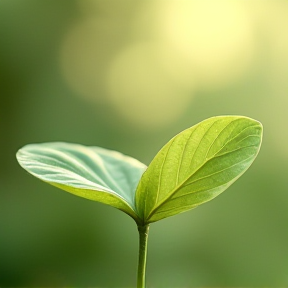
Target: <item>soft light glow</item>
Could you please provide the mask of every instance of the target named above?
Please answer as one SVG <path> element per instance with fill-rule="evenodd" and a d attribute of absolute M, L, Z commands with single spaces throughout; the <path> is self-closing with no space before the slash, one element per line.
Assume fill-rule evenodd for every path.
<path fill-rule="evenodd" d="M 61 52 L 61 65 L 64 76 L 69 84 L 79 95 L 98 105 L 101 101 L 113 107 L 117 113 L 132 124 L 151 129 L 167 125 L 180 117 L 191 102 L 195 89 L 213 89 L 231 84 L 246 75 L 251 63 L 254 50 L 253 31 L 250 16 L 246 11 L 243 2 L 226 0 L 213 1 L 209 0 L 149 0 L 137 8 L 128 0 L 124 2 L 133 12 L 123 8 L 115 10 L 101 1 L 96 3 L 87 0 L 85 6 L 82 2 L 78 2 L 87 18 L 70 29 L 63 42 Z M 134 23 L 128 16 L 135 15 Z"/>
<path fill-rule="evenodd" d="M 129 47 L 120 54 L 118 56 L 111 65 L 107 80 L 107 89 L 111 102 L 120 114 L 133 124 L 142 127 L 146 127 L 150 129 L 169 124 L 180 116 L 185 110 L 191 99 L 191 94 L 179 87 L 175 81 L 167 76 L 160 61 L 162 52 L 161 47 L 154 44 L 142 43 L 144 44 L 136 44 Z"/>
<path fill-rule="evenodd" d="M 151 34 L 160 41 L 167 46 L 175 50 L 174 56 L 177 60 L 178 64 L 177 69 L 171 69 L 176 73 L 185 75 L 191 73 L 198 75 L 199 84 L 203 87 L 212 87 L 226 85 L 241 78 L 250 66 L 254 50 L 253 35 L 253 28 L 248 14 L 242 1 L 220 0 L 219 1 L 209 0 L 194 1 L 190 0 L 160 0 L 149 2 L 151 6 L 147 6 L 146 13 L 146 21 L 150 16 L 154 22 L 154 30 Z M 137 23 L 140 28 L 142 20 L 142 30 L 145 30 L 145 18 L 143 12 Z"/>
<path fill-rule="evenodd" d="M 269 138 L 277 148 L 274 151 L 283 157 L 288 158 L 288 131 L 285 127 L 287 122 L 287 114 L 288 98 L 287 94 L 288 88 L 288 35 L 287 31 L 288 25 L 288 2 L 283 0 L 271 1 L 257 3 L 259 5 L 254 7 L 257 24 L 261 32 L 265 37 L 266 48 L 268 51 L 259 60 L 259 62 L 264 63 L 267 75 L 266 78 L 268 89 L 270 97 L 263 97 L 262 101 L 259 104 L 259 111 L 262 115 L 263 119 L 268 115 L 269 119 L 265 125 L 269 128 L 271 133 Z"/>

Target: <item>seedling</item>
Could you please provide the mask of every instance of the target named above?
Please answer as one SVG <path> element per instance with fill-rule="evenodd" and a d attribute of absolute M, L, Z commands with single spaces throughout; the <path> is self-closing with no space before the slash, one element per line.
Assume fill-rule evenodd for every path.
<path fill-rule="evenodd" d="M 220 116 L 210 118 L 183 131 L 170 140 L 158 153 L 148 167 L 137 160 L 117 152 L 97 147 L 86 147 L 81 145 L 58 142 L 54 143 L 32 144 L 25 146 L 17 152 L 17 158 L 21 166 L 34 176 L 52 185 L 78 196 L 110 205 L 124 212 L 134 219 L 137 225 L 139 233 L 139 258 L 137 288 L 145 288 L 145 274 L 149 225 L 154 222 L 187 211 L 215 198 L 240 177 L 250 166 L 258 154 L 262 139 L 262 125 L 258 121 L 242 116 Z"/>

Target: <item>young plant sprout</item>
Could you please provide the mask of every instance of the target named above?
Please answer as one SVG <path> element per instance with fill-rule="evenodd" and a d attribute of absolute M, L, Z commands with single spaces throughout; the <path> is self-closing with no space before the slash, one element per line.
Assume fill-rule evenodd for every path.
<path fill-rule="evenodd" d="M 110 205 L 121 210 L 133 218 L 138 227 L 139 235 L 139 258 L 137 288 L 145 288 L 145 274 L 149 225 L 154 222 L 187 211 L 215 198 L 240 177 L 250 166 L 258 154 L 262 139 L 262 125 L 258 121 L 242 116 L 219 116 L 207 119 L 183 131 L 170 140 L 158 153 L 148 167 L 137 160 L 117 152 L 97 147 L 87 147 L 80 145 L 59 142 L 27 145 L 18 151 L 17 158 L 21 166 L 34 176 L 52 185 L 78 196 Z"/>

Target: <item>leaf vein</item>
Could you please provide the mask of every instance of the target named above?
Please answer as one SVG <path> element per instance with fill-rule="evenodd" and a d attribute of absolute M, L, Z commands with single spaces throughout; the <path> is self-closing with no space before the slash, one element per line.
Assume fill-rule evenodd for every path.
<path fill-rule="evenodd" d="M 193 161 L 196 153 L 201 143 L 205 136 L 215 123 L 221 119 L 215 119 L 215 120 L 205 132 L 202 136 L 191 158 L 190 164 L 189 166 L 191 167 Z M 197 128 L 198 129 L 200 126 L 197 127 Z"/>
<path fill-rule="evenodd" d="M 200 178 L 193 180 L 195 181 L 190 182 L 185 185 L 181 186 L 183 187 L 186 187 L 192 185 L 190 184 L 194 184 L 194 183 L 207 178 L 220 173 L 224 171 L 229 170 L 229 169 L 242 163 L 245 162 L 251 158 L 252 158 L 255 156 L 253 155 L 232 165 L 230 165 L 230 166 L 223 169 L 210 174 L 204 176 Z M 189 180 L 188 178 L 187 182 Z M 173 196 L 172 198 L 174 199 Z"/>
<path fill-rule="evenodd" d="M 255 127 L 256 127 L 260 126 L 256 124 L 254 125 L 248 126 L 242 130 L 233 137 L 222 146 L 211 158 L 214 157 L 222 150 L 231 142 L 236 138 L 247 129 Z"/>
<path fill-rule="evenodd" d="M 212 147 L 215 142 L 220 136 L 227 127 L 231 125 L 231 124 L 237 120 L 238 120 L 238 118 L 233 120 L 232 120 L 226 125 L 224 127 L 212 142 L 208 150 L 207 151 L 206 156 L 205 154 L 205 159 L 207 159 L 207 155 L 208 155 Z"/>
<path fill-rule="evenodd" d="M 156 207 L 150 212 L 147 219 L 150 219 L 156 211 L 170 199 L 173 197 L 176 192 L 180 189 L 182 185 L 190 179 L 198 171 L 208 162 L 212 159 L 215 157 L 213 157 L 203 163 L 194 173 L 179 185 L 176 187 L 175 187 L 173 192 L 167 197 Z M 245 159 L 237 163 L 236 165 L 241 163 L 242 162 L 246 161 L 250 158 L 253 158 L 254 156 L 253 154 L 252 156 Z M 229 168 L 233 166 L 235 166 L 234 165 L 227 167 Z M 174 197 L 173 199 L 175 199 Z"/>
<path fill-rule="evenodd" d="M 196 128 L 192 130 L 185 144 L 185 145 L 182 150 L 181 158 L 179 162 L 177 173 L 176 181 L 176 185 L 180 184 L 179 183 L 179 176 L 180 170 L 182 166 L 183 165 L 181 165 L 183 161 L 184 153 L 186 150 L 188 143 L 190 140 L 192 136 L 197 129 L 197 126 Z"/>

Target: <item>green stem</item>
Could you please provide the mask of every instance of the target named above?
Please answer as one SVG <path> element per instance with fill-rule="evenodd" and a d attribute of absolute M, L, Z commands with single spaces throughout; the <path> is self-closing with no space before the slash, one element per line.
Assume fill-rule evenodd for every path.
<path fill-rule="evenodd" d="M 147 251 L 148 238 L 149 228 L 149 224 L 148 224 L 144 226 L 138 226 L 139 236 L 139 256 L 138 269 L 138 273 L 137 288 L 145 288 L 146 267 Z"/>

